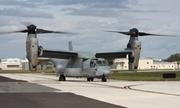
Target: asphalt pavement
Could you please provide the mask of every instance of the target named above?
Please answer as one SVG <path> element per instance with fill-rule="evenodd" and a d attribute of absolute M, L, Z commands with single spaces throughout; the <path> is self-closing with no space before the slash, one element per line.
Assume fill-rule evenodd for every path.
<path fill-rule="evenodd" d="M 26 106 L 26 108 L 34 108 L 38 107 L 43 108 L 74 108 L 95 108 L 99 107 L 104 108 L 125 108 L 123 107 L 130 108 L 179 108 L 180 104 L 179 99 L 180 101 L 180 81 L 134 81 L 112 80 L 108 79 L 107 82 L 101 82 L 101 79 L 96 79 L 92 82 L 87 82 L 87 78 L 71 78 L 67 77 L 65 81 L 58 81 L 58 77 L 52 75 L 48 75 L 40 73 L 38 74 L 33 73 L 29 74 L 0 74 L 2 76 L 10 79 L 5 80 L 14 80 L 12 81 L 4 82 L 0 82 L 0 98 L 1 96 L 0 104 L 0 108 L 10 108 L 8 107 L 17 108 L 21 108 L 22 106 Z"/>
<path fill-rule="evenodd" d="M 108 103 L 100 101 L 82 96 L 74 94 L 75 93 L 65 92 L 62 93 L 54 91 L 61 91 L 53 88 L 40 85 L 36 84 L 37 83 L 32 83 L 22 80 L 18 80 L 0 76 L 0 108 L 126 108 L 118 105 L 115 105 Z"/>

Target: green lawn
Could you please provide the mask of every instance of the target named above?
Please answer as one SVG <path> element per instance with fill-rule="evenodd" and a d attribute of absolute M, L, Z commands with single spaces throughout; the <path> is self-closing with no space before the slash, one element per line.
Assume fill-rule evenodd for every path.
<path fill-rule="evenodd" d="M 55 70 L 39 70 L 35 71 L 23 70 L 1 70 L 0 73 L 43 73 L 41 72 L 46 73 L 55 73 Z"/>
<path fill-rule="evenodd" d="M 108 78 L 111 79 L 122 80 L 137 81 L 180 81 L 180 72 L 124 72 L 122 73 L 112 73 L 112 75 Z M 176 73 L 176 78 L 163 78 L 163 73 Z"/>

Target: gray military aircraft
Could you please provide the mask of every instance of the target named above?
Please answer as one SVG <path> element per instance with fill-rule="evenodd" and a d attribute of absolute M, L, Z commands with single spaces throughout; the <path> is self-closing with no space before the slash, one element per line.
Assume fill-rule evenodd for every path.
<path fill-rule="evenodd" d="M 101 58 L 96 58 L 95 55 L 96 54 L 95 52 L 81 51 L 73 51 L 72 42 L 69 42 L 69 51 L 56 50 L 52 50 L 44 49 L 41 47 L 42 48 L 41 51 L 42 51 L 39 57 L 48 57 L 52 61 L 56 68 L 57 74 L 58 78 L 59 76 L 59 81 L 65 81 L 66 79 L 66 77 L 87 77 L 87 81 L 94 81 L 94 78 L 101 78 L 102 83 L 107 81 L 107 77 L 111 74 L 110 69 L 110 68 L 107 61 L 105 59 Z"/>
<path fill-rule="evenodd" d="M 130 37 L 130 38 L 126 48 L 123 50 L 112 51 L 100 52 L 75 51 L 73 51 L 72 43 L 70 41 L 69 46 L 69 51 L 55 50 L 49 49 L 45 49 L 41 46 L 39 46 L 37 36 L 37 34 L 48 33 L 60 33 L 67 34 L 70 32 L 64 32 L 45 30 L 36 28 L 36 26 L 32 24 L 27 26 L 27 29 L 23 30 L 10 32 L 2 33 L 0 34 L 13 33 L 17 33 L 19 32 L 24 33 L 28 33 L 26 43 L 26 48 L 27 58 L 29 61 L 30 70 L 36 70 L 36 68 L 38 64 L 38 57 L 43 57 L 50 58 L 50 59 L 54 64 L 56 68 L 57 73 L 57 77 L 58 75 L 60 81 L 65 81 L 67 76 L 68 77 L 87 77 L 87 81 L 93 81 L 95 77 L 96 78 L 101 78 L 102 83 L 107 81 L 107 77 L 111 74 L 110 69 L 106 60 L 104 59 L 125 58 L 128 54 L 129 62 L 129 70 L 131 71 L 135 71 L 137 70 L 140 56 L 141 47 L 141 43 L 138 39 L 138 36 L 146 36 L 150 35 L 161 36 L 170 36 L 168 35 L 151 34 L 149 33 L 140 32 L 135 28 L 134 28 L 127 32 L 115 31 L 106 31 L 109 32 L 114 32 L 123 34 L 131 36 Z M 176 36 L 171 36 L 174 37 Z"/>

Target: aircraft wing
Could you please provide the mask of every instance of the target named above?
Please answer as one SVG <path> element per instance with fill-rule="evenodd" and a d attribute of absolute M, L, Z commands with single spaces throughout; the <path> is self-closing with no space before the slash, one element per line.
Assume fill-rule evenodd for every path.
<path fill-rule="evenodd" d="M 43 49 L 42 55 L 38 56 L 41 57 L 52 58 L 65 59 L 69 59 L 73 57 L 75 57 L 79 54 L 77 52 L 69 51 L 54 50 L 51 50 Z"/>
<path fill-rule="evenodd" d="M 133 54 L 133 51 L 128 49 L 128 50 L 114 51 L 110 52 L 112 51 L 108 52 L 104 52 L 96 53 L 95 57 L 100 58 L 109 58 L 107 59 L 112 58 L 126 58 L 126 55 L 129 54 Z"/>

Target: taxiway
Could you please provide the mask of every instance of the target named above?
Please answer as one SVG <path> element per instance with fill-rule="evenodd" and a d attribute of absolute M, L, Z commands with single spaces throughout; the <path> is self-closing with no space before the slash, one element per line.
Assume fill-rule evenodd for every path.
<path fill-rule="evenodd" d="M 3 94 L 18 93 L 31 93 L 32 97 L 36 94 L 40 95 L 39 99 L 45 99 L 42 101 L 47 101 L 48 105 L 50 104 L 55 105 L 54 101 L 49 103 L 47 100 L 48 96 L 54 99 L 62 105 L 63 103 L 68 105 L 72 105 L 74 106 L 76 102 L 78 106 L 83 104 L 87 107 L 93 107 L 93 105 L 101 107 L 105 106 L 104 108 L 109 107 L 114 108 L 119 107 L 119 108 L 123 107 L 132 108 L 155 108 L 153 107 L 160 108 L 179 108 L 180 104 L 179 99 L 180 101 L 180 81 L 154 81 L 156 82 L 148 81 L 127 81 L 109 80 L 106 82 L 101 82 L 98 78 L 93 82 L 87 82 L 85 78 L 67 78 L 67 81 L 59 82 L 57 77 L 51 75 L 37 74 L 0 74 L 0 76 L 10 78 L 16 80 L 13 82 L 0 82 L 0 92 L 1 98 Z M 80 97 L 76 99 L 70 97 L 75 97 L 75 95 Z M 47 96 L 43 97 L 42 93 L 46 93 Z M 62 97 L 59 101 L 58 97 Z M 3 101 L 2 97 L 0 101 Z M 82 101 L 86 99 L 88 101 Z M 54 95 L 49 95 L 49 93 L 52 94 Z M 35 100 L 38 101 L 38 99 Z"/>

